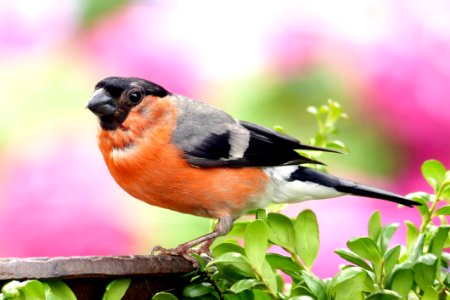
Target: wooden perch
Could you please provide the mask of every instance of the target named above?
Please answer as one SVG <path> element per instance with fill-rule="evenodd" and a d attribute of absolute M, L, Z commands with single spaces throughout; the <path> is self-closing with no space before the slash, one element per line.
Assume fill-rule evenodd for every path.
<path fill-rule="evenodd" d="M 123 299 L 148 299 L 157 292 L 177 288 L 187 280 L 181 275 L 194 271 L 193 264 L 181 257 L 164 255 L 150 256 L 137 255 L 135 256 L 94 256 L 39 258 L 0 258 L 0 281 L 35 279 L 43 280 L 62 279 L 73 290 L 78 300 L 89 299 L 101 299 L 107 284 L 115 278 L 132 278 L 132 282 Z"/>

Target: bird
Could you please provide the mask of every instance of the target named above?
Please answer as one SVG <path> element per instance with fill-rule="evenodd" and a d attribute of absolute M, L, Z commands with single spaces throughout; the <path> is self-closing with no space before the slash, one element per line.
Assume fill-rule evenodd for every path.
<path fill-rule="evenodd" d="M 169 91 L 154 82 L 135 77 L 107 77 L 97 83 L 86 107 L 97 116 L 99 123 L 97 142 L 108 169 L 119 186 L 132 196 L 149 204 L 179 212 L 219 220 L 212 232 L 170 249 L 155 246 L 152 252 L 182 256 L 196 264 L 191 253 L 209 253 L 209 247 L 216 238 L 227 234 L 231 229 L 235 220 L 249 210 L 267 207 L 271 203 L 295 203 L 304 201 L 331 198 L 348 194 L 390 201 L 409 207 L 420 204 L 397 194 L 318 171 L 310 166 L 322 163 L 299 154 L 296 150 L 335 152 L 335 150 L 307 145 L 288 135 L 250 122 L 237 120 L 227 113 L 213 106 Z"/>

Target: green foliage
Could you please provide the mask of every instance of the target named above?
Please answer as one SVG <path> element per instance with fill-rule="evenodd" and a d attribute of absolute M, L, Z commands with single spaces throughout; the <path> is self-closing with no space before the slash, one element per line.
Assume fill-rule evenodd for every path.
<path fill-rule="evenodd" d="M 338 133 L 338 129 L 337 124 L 340 119 L 344 119 L 349 117 L 343 112 L 339 103 L 332 100 L 328 100 L 327 104 L 319 107 L 310 106 L 306 110 L 315 117 L 317 126 L 317 132 L 315 136 L 309 140 L 309 145 L 320 147 L 333 149 L 344 152 L 349 151 L 342 141 L 336 139 L 332 139 L 332 136 Z M 315 151 L 297 151 L 302 155 L 312 159 L 317 160 L 322 153 Z M 322 171 L 326 171 L 325 166 L 317 165 L 309 166 L 318 169 Z"/>
<path fill-rule="evenodd" d="M 25 281 L 11 281 L 7 283 L 2 287 L 0 295 L 0 299 L 34 300 L 38 299 L 55 300 L 60 300 L 64 299 L 71 300 L 77 299 L 72 291 L 64 282 L 55 280 L 42 281 L 36 280 L 27 280 Z"/>
<path fill-rule="evenodd" d="M 450 226 L 445 222 L 436 225 L 429 220 L 443 221 L 437 213 L 439 194 L 424 197 L 432 201 L 422 211 L 422 230 L 407 220 L 406 245 L 388 246 L 399 225 L 398 223 L 383 225 L 379 211 L 373 213 L 368 222 L 368 235 L 354 238 L 347 242 L 348 249 L 338 249 L 334 252 L 348 262 L 334 278 L 319 279 L 311 270 L 319 248 L 319 231 L 316 216 L 311 210 L 302 211 L 296 218 L 292 219 L 278 213 L 256 213 L 254 221 L 246 222 L 241 236 L 245 247 L 240 246 L 237 241 L 219 243 L 213 250 L 214 258 L 201 268 L 190 284 L 184 288 L 184 299 L 191 299 L 200 295 L 204 299 L 312 299 L 319 300 L 334 299 L 448 299 L 450 286 L 448 254 L 443 252 L 445 246 L 450 245 L 449 232 Z M 439 165 L 435 161 L 425 169 L 424 176 L 437 192 L 444 190 L 442 186 L 448 184 L 446 179 L 439 181 L 439 173 L 428 167 Z M 271 246 L 277 246 L 284 250 L 284 254 L 270 253 Z M 290 278 L 290 285 L 281 278 L 281 273 Z M 417 199 L 424 195 L 415 193 L 412 197 Z M 446 213 L 445 205 L 440 213 Z"/>
<path fill-rule="evenodd" d="M 76 299 L 75 295 L 74 294 L 70 288 L 63 282 L 59 280 L 49 280 L 41 283 L 44 285 L 45 293 L 45 299 L 48 300 L 54 300 L 63 299 L 72 300 Z"/>
<path fill-rule="evenodd" d="M 102 299 L 105 300 L 120 300 L 125 294 L 131 283 L 131 279 L 127 278 L 125 279 L 119 279 L 111 281 L 106 287 L 106 289 L 105 294 L 104 294 Z"/>
<path fill-rule="evenodd" d="M 348 118 L 347 114 L 344 113 L 339 103 L 332 100 L 328 100 L 327 104 L 318 107 L 311 106 L 307 108 L 307 112 L 311 114 L 315 117 L 317 126 L 317 132 L 314 138 L 309 139 L 308 144 L 314 146 L 333 149 L 343 152 L 349 151 L 342 141 L 336 139 L 332 139 L 332 136 L 338 133 L 338 129 L 337 124 L 339 120 Z M 322 152 L 318 151 L 295 150 L 301 155 L 314 160 L 318 160 Z M 310 165 L 309 167 L 318 169 L 322 171 L 326 172 L 326 167 L 322 165 Z M 274 129 L 279 132 L 286 133 L 284 129 L 280 126 L 274 126 Z"/>
<path fill-rule="evenodd" d="M 152 297 L 152 300 L 177 300 L 178 298 L 171 294 L 166 292 L 160 292 L 156 294 Z"/>
<path fill-rule="evenodd" d="M 294 225 L 295 231 L 296 251 L 304 263 L 306 267 L 310 270 L 317 256 L 319 249 L 319 229 L 316 217 L 314 213 L 310 210 L 305 210 L 299 214 L 295 221 Z"/>
<path fill-rule="evenodd" d="M 315 146 L 323 147 L 332 148 L 343 151 L 348 151 L 342 141 L 338 140 L 329 140 L 329 135 L 338 133 L 337 123 L 339 119 L 348 117 L 343 111 L 339 103 L 329 99 L 326 105 L 322 105 L 318 108 L 311 106 L 307 108 L 308 112 L 316 117 L 317 126 L 318 128 L 315 137 L 310 139 L 309 144 Z"/>

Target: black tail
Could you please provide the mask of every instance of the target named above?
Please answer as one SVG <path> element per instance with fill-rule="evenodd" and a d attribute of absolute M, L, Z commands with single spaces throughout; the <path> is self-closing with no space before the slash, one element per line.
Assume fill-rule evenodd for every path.
<path fill-rule="evenodd" d="M 421 204 L 391 192 L 357 183 L 328 174 L 310 168 L 300 167 L 292 173 L 289 180 L 297 180 L 316 183 L 324 186 L 333 188 L 340 192 L 359 196 L 380 199 L 390 201 L 410 207 Z"/>

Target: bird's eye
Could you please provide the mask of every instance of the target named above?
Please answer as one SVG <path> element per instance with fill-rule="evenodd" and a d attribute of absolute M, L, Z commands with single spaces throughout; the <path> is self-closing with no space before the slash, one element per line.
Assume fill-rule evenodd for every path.
<path fill-rule="evenodd" d="M 138 104 L 142 99 L 143 97 L 142 93 L 139 91 L 133 91 L 135 92 L 131 92 L 128 97 L 129 102 L 134 105 Z"/>

